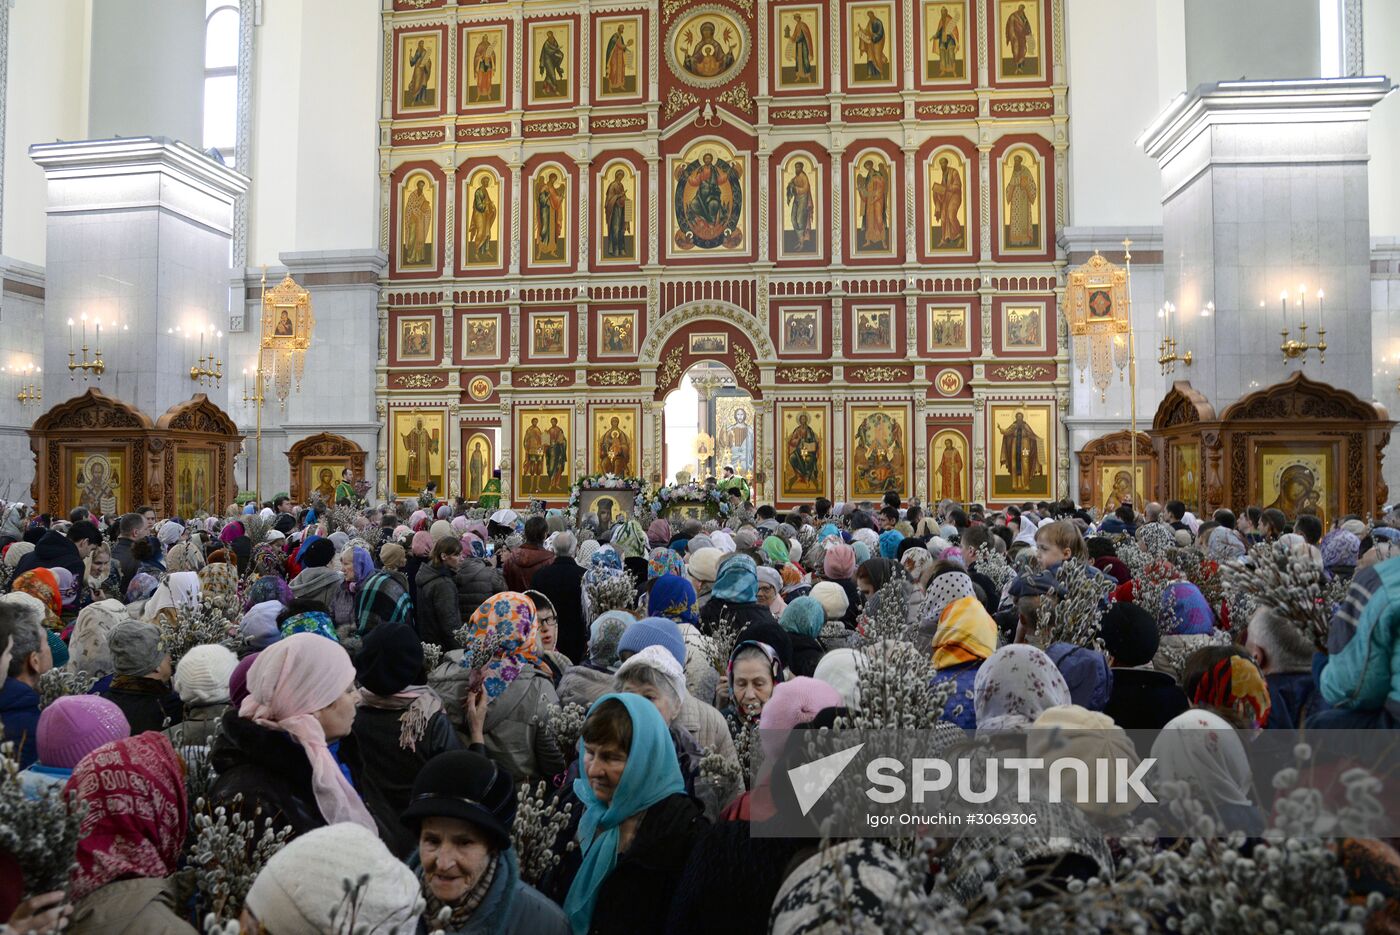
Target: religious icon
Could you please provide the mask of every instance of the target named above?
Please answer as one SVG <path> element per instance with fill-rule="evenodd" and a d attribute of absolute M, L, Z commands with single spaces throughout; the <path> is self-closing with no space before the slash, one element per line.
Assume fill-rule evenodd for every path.
<path fill-rule="evenodd" d="M 737 474 L 752 482 L 756 461 L 755 451 L 756 433 L 752 400 L 746 395 L 719 396 L 715 400 L 715 425 L 719 427 L 715 437 L 715 463 L 717 467 L 732 466 Z"/>
<path fill-rule="evenodd" d="M 812 406 L 808 404 L 779 405 L 780 452 L 778 500 L 808 500 L 828 494 L 828 476 L 826 467 L 827 421 L 828 412 L 825 406 Z"/>
<path fill-rule="evenodd" d="M 398 324 L 398 358 L 406 360 L 432 360 L 434 350 L 433 343 L 433 320 L 425 318 L 400 318 Z"/>
<path fill-rule="evenodd" d="M 1003 182 L 1001 232 L 1003 250 L 1038 251 L 1042 249 L 1041 210 L 1041 163 L 1034 151 L 1027 147 L 1015 147 L 1003 156 L 1000 163 Z"/>
<path fill-rule="evenodd" d="M 893 309 L 889 306 L 857 306 L 852 309 L 855 325 L 853 350 L 858 353 L 881 352 L 892 352 L 894 348 L 894 334 Z"/>
<path fill-rule="evenodd" d="M 930 445 L 929 461 L 933 464 L 933 475 L 931 489 L 933 501 L 940 501 L 946 499 L 961 503 L 971 498 L 966 481 L 966 472 L 971 463 L 967 455 L 967 440 L 961 432 L 954 430 L 944 430 L 937 433 Z"/>
<path fill-rule="evenodd" d="M 1258 474 L 1260 486 L 1258 501 L 1267 509 L 1279 509 L 1291 522 L 1303 513 L 1310 513 L 1322 520 L 1325 529 L 1329 516 L 1335 512 L 1336 491 L 1331 488 L 1334 475 L 1335 452 L 1332 445 L 1289 444 L 1257 447 L 1259 462 Z"/>
<path fill-rule="evenodd" d="M 568 21 L 553 21 L 545 23 L 531 23 L 529 29 L 531 56 L 531 65 L 529 72 L 530 102 L 569 100 L 573 94 L 571 89 L 573 42 L 573 24 Z"/>
<path fill-rule="evenodd" d="M 851 434 L 849 448 L 849 490 L 853 498 L 879 498 L 889 491 L 905 496 L 909 494 L 908 438 L 909 412 L 907 405 L 863 405 L 851 407 L 848 418 Z"/>
<path fill-rule="evenodd" d="M 961 153 L 950 147 L 936 152 L 927 165 L 929 198 L 925 212 L 929 227 L 927 233 L 927 252 L 964 252 L 968 247 L 966 225 L 967 211 L 964 182 L 965 174 L 965 160 Z"/>
<path fill-rule="evenodd" d="M 516 410 L 516 425 L 520 448 L 519 458 L 520 474 L 517 489 L 522 497 L 568 496 L 572 484 L 571 457 L 569 434 L 571 425 L 569 408 L 543 409 L 521 407 Z"/>
<path fill-rule="evenodd" d="M 704 143 L 673 162 L 673 198 L 672 243 L 680 249 L 700 248 L 705 250 L 726 249 L 732 250 L 741 247 L 744 238 L 743 221 L 743 163 L 720 144 Z"/>
<path fill-rule="evenodd" d="M 461 358 L 466 359 L 492 359 L 500 356 L 500 318 L 496 315 L 464 315 L 461 320 Z"/>
<path fill-rule="evenodd" d="M 531 317 L 531 356 L 562 356 L 566 355 L 566 316 L 562 314 L 540 314 Z"/>
<path fill-rule="evenodd" d="M 466 474 L 464 486 L 465 496 L 470 503 L 480 499 L 488 481 L 492 478 L 495 465 L 493 453 L 493 441 L 487 434 L 479 432 L 468 437 L 465 447 L 467 452 L 466 463 Z"/>
<path fill-rule="evenodd" d="M 400 252 L 399 265 L 401 269 L 434 267 L 436 254 L 436 187 L 431 177 L 422 172 L 409 174 L 404 183 L 400 219 Z"/>
<path fill-rule="evenodd" d="M 692 334 L 689 339 L 689 351 L 693 354 L 725 354 L 728 350 L 728 335 L 724 333 L 705 333 L 703 334 Z"/>
<path fill-rule="evenodd" d="M 1199 449 L 1197 443 L 1172 445 L 1173 488 L 1169 492 L 1171 496 L 1184 502 L 1188 510 L 1195 512 L 1199 509 L 1199 482 L 1200 478 Z"/>
<path fill-rule="evenodd" d="M 315 493 L 319 494 L 323 502 L 327 504 L 334 503 L 334 494 L 335 486 L 333 469 L 327 467 L 322 467 L 316 472 L 317 482 L 313 489 Z"/>
<path fill-rule="evenodd" d="M 999 10 L 996 20 L 1000 30 L 998 54 L 995 56 L 998 80 L 1044 78 L 1042 51 L 1043 43 L 1038 35 L 1041 13 L 1040 0 L 999 0 Z"/>
<path fill-rule="evenodd" d="M 607 312 L 600 315 L 599 354 L 603 356 L 632 356 L 636 354 L 636 323 L 637 313 L 633 311 Z"/>
<path fill-rule="evenodd" d="M 782 6 L 775 9 L 777 27 L 775 33 L 782 41 L 778 63 L 776 90 L 809 89 L 822 86 L 822 43 L 820 38 L 825 10 L 820 6 Z"/>
<path fill-rule="evenodd" d="M 635 443 L 636 411 L 631 408 L 608 408 L 594 410 L 593 417 L 593 472 L 612 474 L 625 477 L 636 475 L 637 471 Z"/>
<path fill-rule="evenodd" d="M 481 168 L 470 174 L 466 186 L 468 206 L 466 213 L 466 235 L 464 239 L 464 266 L 494 266 L 500 263 L 500 229 L 498 209 L 496 200 L 501 190 L 499 179 L 491 169 Z"/>
<path fill-rule="evenodd" d="M 786 354 L 791 353 L 804 354 L 821 352 L 821 340 L 819 310 L 814 308 L 784 308 L 781 312 L 780 352 Z"/>
<path fill-rule="evenodd" d="M 399 40 L 400 80 L 401 95 L 399 112 L 433 110 L 439 107 L 437 59 L 439 52 L 440 32 L 434 31 L 429 33 L 413 33 L 401 35 Z"/>
<path fill-rule="evenodd" d="M 445 413 L 434 410 L 394 410 L 392 432 L 394 493 L 400 497 L 418 497 L 431 480 L 439 490 L 443 490 L 445 453 Z"/>
<path fill-rule="evenodd" d="M 274 327 L 274 336 L 281 337 L 292 337 L 294 334 L 294 324 L 290 314 L 290 309 L 286 307 L 281 307 L 276 311 L 278 312 L 275 326 Z"/>
<path fill-rule="evenodd" d="M 852 252 L 856 254 L 889 255 L 893 252 L 890 211 L 892 171 L 888 159 L 881 152 L 872 150 L 861 154 L 851 166 L 854 177 L 853 192 L 853 215 L 855 219 L 855 229 Z"/>
<path fill-rule="evenodd" d="M 890 85 L 894 83 L 895 58 L 892 54 L 888 31 L 896 20 L 891 3 L 854 4 L 849 7 L 848 33 L 852 46 L 847 52 L 848 84 L 856 86 L 867 85 Z"/>
<path fill-rule="evenodd" d="M 602 205 L 601 220 L 601 254 L 599 261 L 604 263 L 624 261 L 637 262 L 636 212 L 637 196 L 637 178 L 634 166 L 624 161 L 609 163 L 598 178 L 602 190 L 600 200 Z"/>
<path fill-rule="evenodd" d="M 685 83 L 699 87 L 717 87 L 727 82 L 746 63 L 749 53 L 749 32 L 747 27 L 731 13 L 716 6 L 704 6 L 695 12 L 677 19 L 668 32 L 665 51 L 673 72 Z"/>
<path fill-rule="evenodd" d="M 1111 289 L 1094 289 L 1089 294 L 1087 305 L 1088 309 L 1088 318 L 1093 319 L 1110 319 L 1113 315 L 1113 302 Z"/>
<path fill-rule="evenodd" d="M 485 376 L 479 375 L 470 379 L 467 388 L 469 397 L 474 401 L 480 402 L 488 399 L 495 388 L 491 379 Z"/>
<path fill-rule="evenodd" d="M 818 167 L 814 159 L 805 154 L 794 154 L 783 163 L 780 176 L 783 199 L 781 256 L 817 256 L 820 251 L 816 230 L 818 223 Z"/>
<path fill-rule="evenodd" d="M 926 49 L 923 59 L 924 81 L 931 83 L 960 81 L 966 77 L 966 59 L 968 14 L 966 0 L 936 0 L 923 4 L 923 37 Z"/>
<path fill-rule="evenodd" d="M 125 507 L 124 468 L 125 453 L 122 449 L 80 452 L 73 454 L 73 478 L 67 502 L 75 506 L 85 507 L 95 516 L 113 517 Z"/>
<path fill-rule="evenodd" d="M 636 16 L 599 18 L 597 25 L 599 37 L 605 37 L 602 42 L 604 51 L 600 60 L 596 97 L 600 99 L 636 97 L 639 90 L 639 74 L 637 54 L 640 48 L 641 18 Z"/>
<path fill-rule="evenodd" d="M 1051 412 L 1047 404 L 992 406 L 989 426 L 995 454 L 992 467 L 993 479 L 991 497 L 999 499 L 1024 499 L 1034 497 L 1048 497 L 1051 492 L 1050 466 L 1054 463 Z"/>
<path fill-rule="evenodd" d="M 561 264 L 567 262 L 568 256 L 565 236 L 566 222 L 565 215 L 568 209 L 568 176 L 557 166 L 550 164 L 538 171 L 534 177 L 533 190 L 533 216 L 531 250 L 533 262 L 537 264 Z"/>
<path fill-rule="evenodd" d="M 1008 351 L 1045 351 L 1045 306 L 1041 304 L 1023 306 L 1004 304 L 1002 308 L 1002 349 Z"/>
<path fill-rule="evenodd" d="M 1099 462 L 1099 487 L 1102 515 L 1108 515 L 1124 504 L 1146 504 L 1143 493 L 1146 488 L 1145 479 L 1146 465 L 1140 460 L 1137 466 L 1136 483 L 1134 485 L 1131 462 L 1113 463 Z"/>
<path fill-rule="evenodd" d="M 969 330 L 967 321 L 969 313 L 967 306 L 946 307 L 938 306 L 929 306 L 929 349 L 933 352 L 969 351 Z"/>
<path fill-rule="evenodd" d="M 508 55 L 507 28 L 502 25 L 467 28 L 463 34 L 461 49 L 469 51 L 469 59 L 466 64 L 468 70 L 461 104 L 467 106 L 503 103 L 504 56 Z"/>

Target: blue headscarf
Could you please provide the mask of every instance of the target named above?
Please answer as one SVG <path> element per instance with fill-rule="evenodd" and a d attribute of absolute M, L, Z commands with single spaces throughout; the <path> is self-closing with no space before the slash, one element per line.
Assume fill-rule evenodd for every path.
<path fill-rule="evenodd" d="M 333 623 L 329 615 L 320 611 L 307 611 L 288 618 L 282 624 L 282 637 L 289 637 L 297 633 L 306 632 L 322 636 L 335 642 L 339 642 Z"/>
<path fill-rule="evenodd" d="M 1105 655 L 1097 651 L 1073 644 L 1060 642 L 1051 644 L 1045 652 L 1056 665 L 1069 687 L 1073 704 L 1094 711 L 1102 711 L 1108 702 L 1112 691 L 1113 677 Z"/>
<path fill-rule="evenodd" d="M 364 548 L 357 546 L 352 549 L 352 565 L 355 579 L 354 584 L 356 590 L 371 576 L 375 573 L 374 563 L 369 551 Z"/>
<path fill-rule="evenodd" d="M 308 547 L 316 541 L 324 537 L 316 535 L 309 535 L 303 539 L 296 553 L 296 561 L 301 562 Z"/>
<path fill-rule="evenodd" d="M 1214 629 L 1214 614 L 1209 604 L 1197 586 L 1189 582 L 1176 582 L 1169 585 L 1163 595 L 1163 611 L 1171 612 L 1174 617 L 1174 623 L 1170 632 L 1174 635 L 1190 635 L 1211 634 Z"/>
<path fill-rule="evenodd" d="M 751 603 L 756 602 L 758 584 L 755 561 L 747 555 L 739 554 L 728 559 L 720 566 L 712 591 L 712 596 L 716 599 L 738 604 Z"/>
<path fill-rule="evenodd" d="M 879 556 L 888 559 L 896 559 L 899 545 L 904 540 L 904 535 L 896 530 L 888 530 L 880 535 L 878 539 Z"/>
<path fill-rule="evenodd" d="M 840 537 L 840 530 L 834 523 L 827 523 L 820 528 L 817 538 L 820 541 L 832 536 Z"/>
<path fill-rule="evenodd" d="M 870 549 L 866 543 L 857 540 L 851 543 L 851 547 L 855 553 L 857 565 L 863 564 L 871 558 Z"/>
<path fill-rule="evenodd" d="M 685 578 L 671 574 L 666 574 L 654 580 L 648 595 L 647 608 L 649 614 L 668 618 L 679 624 L 688 624 L 699 627 L 698 600 L 694 586 Z"/>
<path fill-rule="evenodd" d="M 621 823 L 671 795 L 685 791 L 674 747 L 666 724 L 654 704 L 642 696 L 630 693 L 608 693 L 599 698 L 592 708 L 605 701 L 617 700 L 625 706 L 632 722 L 632 741 L 621 779 L 608 803 L 601 802 L 583 774 L 574 780 L 573 791 L 585 807 L 578 829 L 582 860 L 564 903 L 564 910 L 576 935 L 588 932 L 600 888 L 616 866 Z M 580 763 L 585 759 L 585 742 L 581 737 L 577 743 Z"/>
<path fill-rule="evenodd" d="M 678 575 L 685 575 L 685 565 L 684 560 L 678 552 L 672 549 L 664 547 L 659 547 L 651 550 L 648 563 L 648 579 L 655 579 L 667 574 Z"/>
<path fill-rule="evenodd" d="M 781 616 L 779 624 L 786 631 L 807 636 L 814 639 L 818 637 L 825 623 L 825 610 L 818 600 L 809 596 L 802 596 L 788 603 Z"/>

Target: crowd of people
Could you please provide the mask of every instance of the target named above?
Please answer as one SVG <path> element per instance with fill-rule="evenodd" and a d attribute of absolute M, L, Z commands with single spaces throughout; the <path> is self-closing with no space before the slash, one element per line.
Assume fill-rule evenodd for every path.
<path fill-rule="evenodd" d="M 220 910 L 231 931 L 293 935 L 304 932 L 591 933 L 880 931 L 901 878 L 915 894 L 952 892 L 964 911 L 1036 869 L 1038 901 L 1121 871 L 1113 841 L 1051 831 L 992 860 L 986 842 L 969 840 L 942 851 L 918 878 L 878 839 L 766 838 L 754 830 L 784 805 L 784 794 L 759 768 L 769 730 L 838 728 L 877 708 L 870 669 L 897 659 L 917 696 L 938 699 L 919 725 L 957 728 L 968 745 L 997 731 L 1049 726 L 1101 732 L 1104 745 L 1155 758 L 1230 824 L 1260 835 L 1271 821 L 1274 788 L 1251 772 L 1245 750 L 1259 730 L 1394 727 L 1400 713 L 1400 512 L 1332 520 L 1251 507 L 1197 518 L 1177 500 L 1098 516 L 1067 501 L 991 509 L 965 504 L 814 502 L 790 511 L 751 505 L 742 492 L 711 517 L 620 516 L 608 524 L 569 509 L 483 510 L 459 500 L 328 507 L 278 499 L 201 517 L 38 515 L 11 503 L 0 518 L 0 720 L 13 768 L 2 775 L 31 801 L 62 804 L 74 814 L 76 850 L 64 885 L 39 893 L 0 827 L 0 917 L 12 932 L 172 933 L 208 930 L 190 877 L 207 868 L 195 813 L 284 830 L 246 888 Z M 1332 849 L 1344 904 L 1396 922 L 1400 861 L 1388 840 Z M 1268 597 L 1231 589 L 1230 575 L 1272 554 L 1321 587 L 1331 626 L 1312 634 Z M 1152 749 L 1134 751 L 1123 730 L 1160 730 Z M 1179 738 L 1203 727 L 1220 739 L 1207 749 Z M 831 898 L 856 908 L 833 915 Z"/>

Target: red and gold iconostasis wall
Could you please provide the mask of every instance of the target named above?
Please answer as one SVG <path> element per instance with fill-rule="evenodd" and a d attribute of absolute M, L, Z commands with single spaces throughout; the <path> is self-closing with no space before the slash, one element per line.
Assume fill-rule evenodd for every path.
<path fill-rule="evenodd" d="M 661 482 L 664 399 L 696 361 L 719 361 L 755 400 L 758 497 L 787 504 L 815 498 L 863 499 L 895 487 L 905 496 L 1012 502 L 1067 494 L 1069 455 L 1059 416 L 1069 400 L 1057 234 L 1065 219 L 1067 124 L 1062 0 L 673 0 L 576 4 L 395 0 L 383 17 L 380 240 L 391 261 L 381 303 L 378 472 L 387 493 L 414 494 L 431 479 L 453 494 L 474 494 L 497 464 L 507 500 L 567 500 L 572 482 L 606 467 Z"/>

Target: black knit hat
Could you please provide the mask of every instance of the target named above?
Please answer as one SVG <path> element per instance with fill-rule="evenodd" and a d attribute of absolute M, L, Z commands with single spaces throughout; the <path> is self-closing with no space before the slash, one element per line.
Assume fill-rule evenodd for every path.
<path fill-rule="evenodd" d="M 429 760 L 420 771 L 413 785 L 411 800 L 401 817 L 401 823 L 410 828 L 418 828 L 424 818 L 437 817 L 456 818 L 476 826 L 488 835 L 498 851 L 511 847 L 510 831 L 515 817 L 517 802 L 513 778 L 484 755 L 468 750 L 444 752 Z"/>
<path fill-rule="evenodd" d="M 399 623 L 382 623 L 369 631 L 355 660 L 355 664 L 360 684 L 374 694 L 382 696 L 394 695 L 410 685 L 420 683 L 423 678 L 424 657 L 421 640 L 409 625 Z"/>
<path fill-rule="evenodd" d="M 1145 664 L 1153 659 L 1158 649 L 1160 638 L 1156 618 L 1147 610 L 1132 602 L 1120 601 L 1114 603 L 1104 615 L 1101 622 L 1101 635 L 1106 649 L 1116 666 L 1131 667 Z"/>
<path fill-rule="evenodd" d="M 273 528 L 281 532 L 285 535 L 289 535 L 296 529 L 296 518 L 291 514 L 282 513 L 277 515 L 273 521 Z"/>
<path fill-rule="evenodd" d="M 303 568 L 317 568 L 329 565 L 336 555 L 336 546 L 329 538 L 318 538 L 307 546 L 301 561 Z"/>

